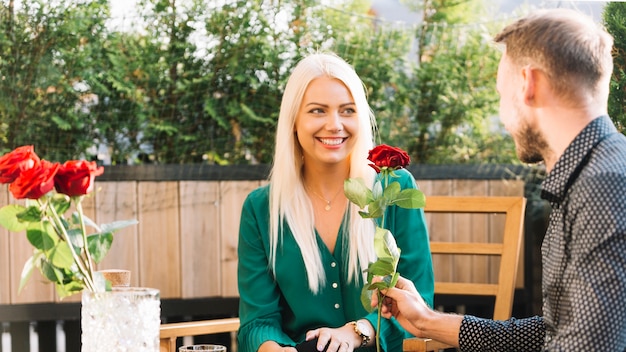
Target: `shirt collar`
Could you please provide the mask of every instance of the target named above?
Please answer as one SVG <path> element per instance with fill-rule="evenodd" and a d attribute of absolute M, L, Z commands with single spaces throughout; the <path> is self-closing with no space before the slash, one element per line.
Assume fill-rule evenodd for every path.
<path fill-rule="evenodd" d="M 608 135 L 614 133 L 618 132 L 608 115 L 602 115 L 591 122 L 585 127 L 566 149 L 562 156 L 558 159 L 553 170 L 547 174 L 542 186 L 542 193 L 541 197 L 552 202 L 562 202 L 569 187 L 578 176 L 582 168 L 586 164 L 588 156 L 595 146 Z"/>

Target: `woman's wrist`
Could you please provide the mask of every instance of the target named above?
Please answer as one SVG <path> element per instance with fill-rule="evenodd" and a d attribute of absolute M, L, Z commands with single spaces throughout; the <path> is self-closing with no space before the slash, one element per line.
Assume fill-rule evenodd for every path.
<path fill-rule="evenodd" d="M 370 322 L 366 319 L 358 319 L 360 320 L 350 322 L 346 324 L 350 326 L 356 338 L 355 340 L 354 349 L 365 346 L 370 346 L 374 345 L 375 337 L 375 330 Z"/>

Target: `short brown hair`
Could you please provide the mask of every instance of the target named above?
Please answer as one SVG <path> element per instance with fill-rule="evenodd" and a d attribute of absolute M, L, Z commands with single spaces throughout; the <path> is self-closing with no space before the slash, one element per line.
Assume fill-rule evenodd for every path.
<path fill-rule="evenodd" d="M 520 19 L 506 27 L 494 37 L 494 42 L 505 44 L 507 57 L 516 65 L 531 65 L 544 71 L 549 78 L 552 86 L 556 93 L 569 98 L 576 98 L 578 92 L 591 91 L 594 96 L 601 92 L 605 92 L 608 97 L 608 84 L 613 68 L 612 54 L 613 38 L 590 18 L 574 10 L 561 9 L 540 10 Z"/>

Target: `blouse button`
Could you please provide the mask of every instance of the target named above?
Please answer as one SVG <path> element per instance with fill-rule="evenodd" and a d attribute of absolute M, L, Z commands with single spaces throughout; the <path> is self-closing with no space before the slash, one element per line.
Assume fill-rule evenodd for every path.
<path fill-rule="evenodd" d="M 334 267 L 332 268 L 336 267 L 336 262 L 332 262 L 331 265 L 331 267 Z"/>
<path fill-rule="evenodd" d="M 338 284 L 337 283 L 333 283 L 332 286 L 333 288 L 337 288 L 338 286 Z"/>
<path fill-rule="evenodd" d="M 335 309 L 339 309 L 340 307 L 340 305 L 338 304 L 336 304 L 334 305 Z"/>

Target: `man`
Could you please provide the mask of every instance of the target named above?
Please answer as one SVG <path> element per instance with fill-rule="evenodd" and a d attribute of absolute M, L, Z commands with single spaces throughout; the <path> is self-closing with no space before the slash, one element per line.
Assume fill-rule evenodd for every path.
<path fill-rule="evenodd" d="M 552 209 L 549 226 L 542 245 L 543 271 L 543 317 L 498 321 L 438 312 L 428 308 L 409 281 L 401 279 L 395 288 L 387 290 L 382 312 L 386 318 L 395 317 L 403 327 L 416 336 L 436 339 L 458 347 L 463 351 L 525 351 L 538 350 L 561 351 L 626 351 L 626 138 L 618 132 L 607 115 L 607 104 L 612 66 L 612 38 L 589 18 L 572 10 L 555 9 L 539 11 L 515 22 L 496 35 L 495 41 L 505 46 L 498 70 L 497 87 L 500 97 L 500 119 L 514 138 L 519 159 L 526 163 L 544 162 L 548 174 L 542 185 L 542 197 L 550 202 Z"/>

